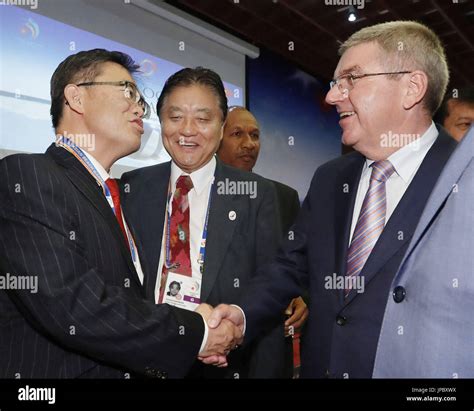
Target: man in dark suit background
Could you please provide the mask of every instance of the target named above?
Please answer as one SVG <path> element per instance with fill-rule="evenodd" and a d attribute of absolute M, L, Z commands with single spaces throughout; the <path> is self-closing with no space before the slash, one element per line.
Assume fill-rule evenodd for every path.
<path fill-rule="evenodd" d="M 253 114 L 245 108 L 240 106 L 231 106 L 223 130 L 223 138 L 217 152 L 219 159 L 228 165 L 251 172 L 256 164 L 260 152 L 261 142 L 261 133 L 259 123 Z M 302 297 L 294 298 L 284 312 L 288 317 L 285 322 L 285 337 L 292 337 L 287 340 L 288 357 L 289 361 L 287 365 L 289 376 L 295 373 L 294 367 L 293 344 L 299 344 L 299 334 L 308 314 L 307 306 Z M 294 222 L 300 209 L 300 204 L 297 191 L 282 183 L 268 179 L 274 184 L 277 195 L 277 201 L 283 237 L 291 236 L 290 227 Z M 294 348 L 299 351 L 299 346 Z"/>
<path fill-rule="evenodd" d="M 182 69 L 167 80 L 157 103 L 157 109 L 162 129 L 163 144 L 172 158 L 171 162 L 132 171 L 121 177 L 125 213 L 138 242 L 145 273 L 146 296 L 152 301 L 193 307 L 191 299 L 209 304 L 213 306 L 223 301 L 235 303 L 246 288 L 257 267 L 269 261 L 275 254 L 280 233 L 274 186 L 262 177 L 227 166 L 214 157 L 223 135 L 222 130 L 227 113 L 227 100 L 220 76 L 211 70 L 199 67 Z M 233 351 L 221 364 L 228 368 L 215 368 L 197 362 L 188 377 L 195 378 L 273 378 L 286 377 L 283 308 L 276 313 L 276 318 L 263 326 L 257 339 L 244 349 Z M 163 290 L 170 281 L 178 281 L 185 287 L 190 282 L 194 285 L 186 294 L 181 287 L 182 300 L 163 297 Z M 183 303 L 187 294 L 188 303 Z"/>
<path fill-rule="evenodd" d="M 258 335 L 260 327 L 305 287 L 309 287 L 310 299 L 309 316 L 302 353 L 302 377 L 370 378 L 373 371 L 376 349 L 388 295 L 398 303 L 406 297 L 400 288 L 392 289 L 391 285 L 424 207 L 443 167 L 457 143 L 432 122 L 432 116 L 441 102 L 447 86 L 449 75 L 444 50 L 438 37 L 427 27 L 415 22 L 394 21 L 367 27 L 355 33 L 340 48 L 340 59 L 326 101 L 335 106 L 340 116 L 343 143 L 357 150 L 327 163 L 317 169 L 294 228 L 295 240 L 286 242 L 274 261 L 261 269 L 240 302 L 241 309 L 224 305 L 217 307 L 209 320 L 209 326 L 215 326 L 223 318 L 231 319 L 245 331 L 245 343 Z M 207 363 L 219 364 L 221 360 L 214 357 L 203 359 Z"/>
<path fill-rule="evenodd" d="M 127 378 L 134 374 L 153 378 L 181 377 L 186 374 L 197 356 L 215 351 L 222 355 L 235 344 L 232 337 L 239 338 L 239 334 L 230 322 L 217 333 L 207 328 L 201 314 L 165 305 L 156 305 L 144 299 L 143 275 L 135 242 L 121 213 L 118 188 L 107 172 L 114 162 L 138 149 L 143 131 L 143 118 L 148 108 L 140 94 L 132 76 L 139 68 L 127 54 L 97 49 L 71 55 L 59 65 L 51 79 L 51 112 L 53 125 L 58 139 L 44 154 L 12 155 L 0 161 L 0 272 L 2 288 L 0 292 L 0 378 Z"/>
<path fill-rule="evenodd" d="M 231 106 L 224 125 L 223 133 L 223 137 L 217 152 L 218 158 L 224 163 L 242 170 L 251 172 L 255 166 L 260 152 L 260 128 L 257 120 L 253 114 L 245 108 L 240 106 Z M 300 209 L 300 204 L 297 191 L 286 185 L 276 181 L 268 179 L 274 184 L 277 195 L 277 201 L 282 231 L 282 234 L 285 238 L 289 235 L 288 231 L 295 220 Z M 300 329 L 307 317 L 307 308 L 305 303 L 300 296 L 292 301 L 285 311 L 289 317 L 285 322 L 285 332 L 288 337 L 290 331 L 290 327 L 294 327 L 292 331 Z"/>

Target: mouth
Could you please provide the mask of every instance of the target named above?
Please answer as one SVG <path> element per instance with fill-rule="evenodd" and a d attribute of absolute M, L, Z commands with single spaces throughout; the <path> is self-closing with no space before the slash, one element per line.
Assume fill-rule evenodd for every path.
<path fill-rule="evenodd" d="M 178 144 L 181 148 L 186 149 L 193 149 L 199 146 L 198 144 L 190 141 L 185 141 L 180 139 L 178 142 Z"/>
<path fill-rule="evenodd" d="M 244 154 L 239 156 L 240 159 L 246 162 L 251 162 L 255 161 L 255 156 L 251 154 Z"/>
<path fill-rule="evenodd" d="M 346 118 L 350 117 L 356 114 L 354 111 L 343 111 L 345 112 L 341 112 L 339 113 L 340 119 L 341 120 L 342 120 Z"/>
<path fill-rule="evenodd" d="M 144 128 L 143 121 L 141 119 L 137 119 L 132 121 L 131 122 L 131 123 L 136 124 L 139 128 L 142 134 L 144 132 Z"/>

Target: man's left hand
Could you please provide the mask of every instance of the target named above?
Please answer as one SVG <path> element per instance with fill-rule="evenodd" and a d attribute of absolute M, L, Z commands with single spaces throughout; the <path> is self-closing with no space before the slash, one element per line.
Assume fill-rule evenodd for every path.
<path fill-rule="evenodd" d="M 286 314 L 291 315 L 285 322 L 285 337 L 296 334 L 294 332 L 299 332 L 301 328 L 304 324 L 307 319 L 309 314 L 307 306 L 302 298 L 298 297 L 293 300 L 285 311 Z"/>

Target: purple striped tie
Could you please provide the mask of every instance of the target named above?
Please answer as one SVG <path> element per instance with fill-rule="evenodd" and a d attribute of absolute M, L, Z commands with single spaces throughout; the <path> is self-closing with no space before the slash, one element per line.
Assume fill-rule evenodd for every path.
<path fill-rule="evenodd" d="M 360 274 L 372 250 L 384 228 L 386 212 L 386 194 L 385 181 L 392 175 L 395 169 L 388 159 L 372 163 L 372 170 L 369 188 L 364 199 L 355 230 L 354 231 L 348 254 L 346 277 L 354 277 Z M 353 281 L 346 281 L 345 296 L 347 297 L 352 287 Z"/>

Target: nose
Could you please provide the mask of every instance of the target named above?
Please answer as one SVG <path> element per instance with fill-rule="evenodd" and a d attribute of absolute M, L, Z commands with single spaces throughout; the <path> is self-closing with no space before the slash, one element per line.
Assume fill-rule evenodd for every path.
<path fill-rule="evenodd" d="M 248 149 L 248 150 L 252 150 L 256 147 L 257 143 L 250 135 L 249 133 L 245 133 L 245 134 L 242 140 L 242 147 Z"/>
<path fill-rule="evenodd" d="M 143 107 L 138 103 L 135 104 L 134 114 L 141 118 L 144 116 L 145 112 L 144 107 Z"/>
<path fill-rule="evenodd" d="M 345 99 L 348 95 L 348 91 L 344 90 L 344 92 L 340 91 L 338 86 L 334 85 L 328 92 L 325 99 L 326 103 L 331 105 L 335 105 L 339 102 Z"/>
<path fill-rule="evenodd" d="M 180 131 L 182 135 L 187 136 L 195 135 L 196 133 L 196 129 L 194 121 L 190 118 L 185 118 L 183 122 L 182 121 L 182 126 Z"/>

